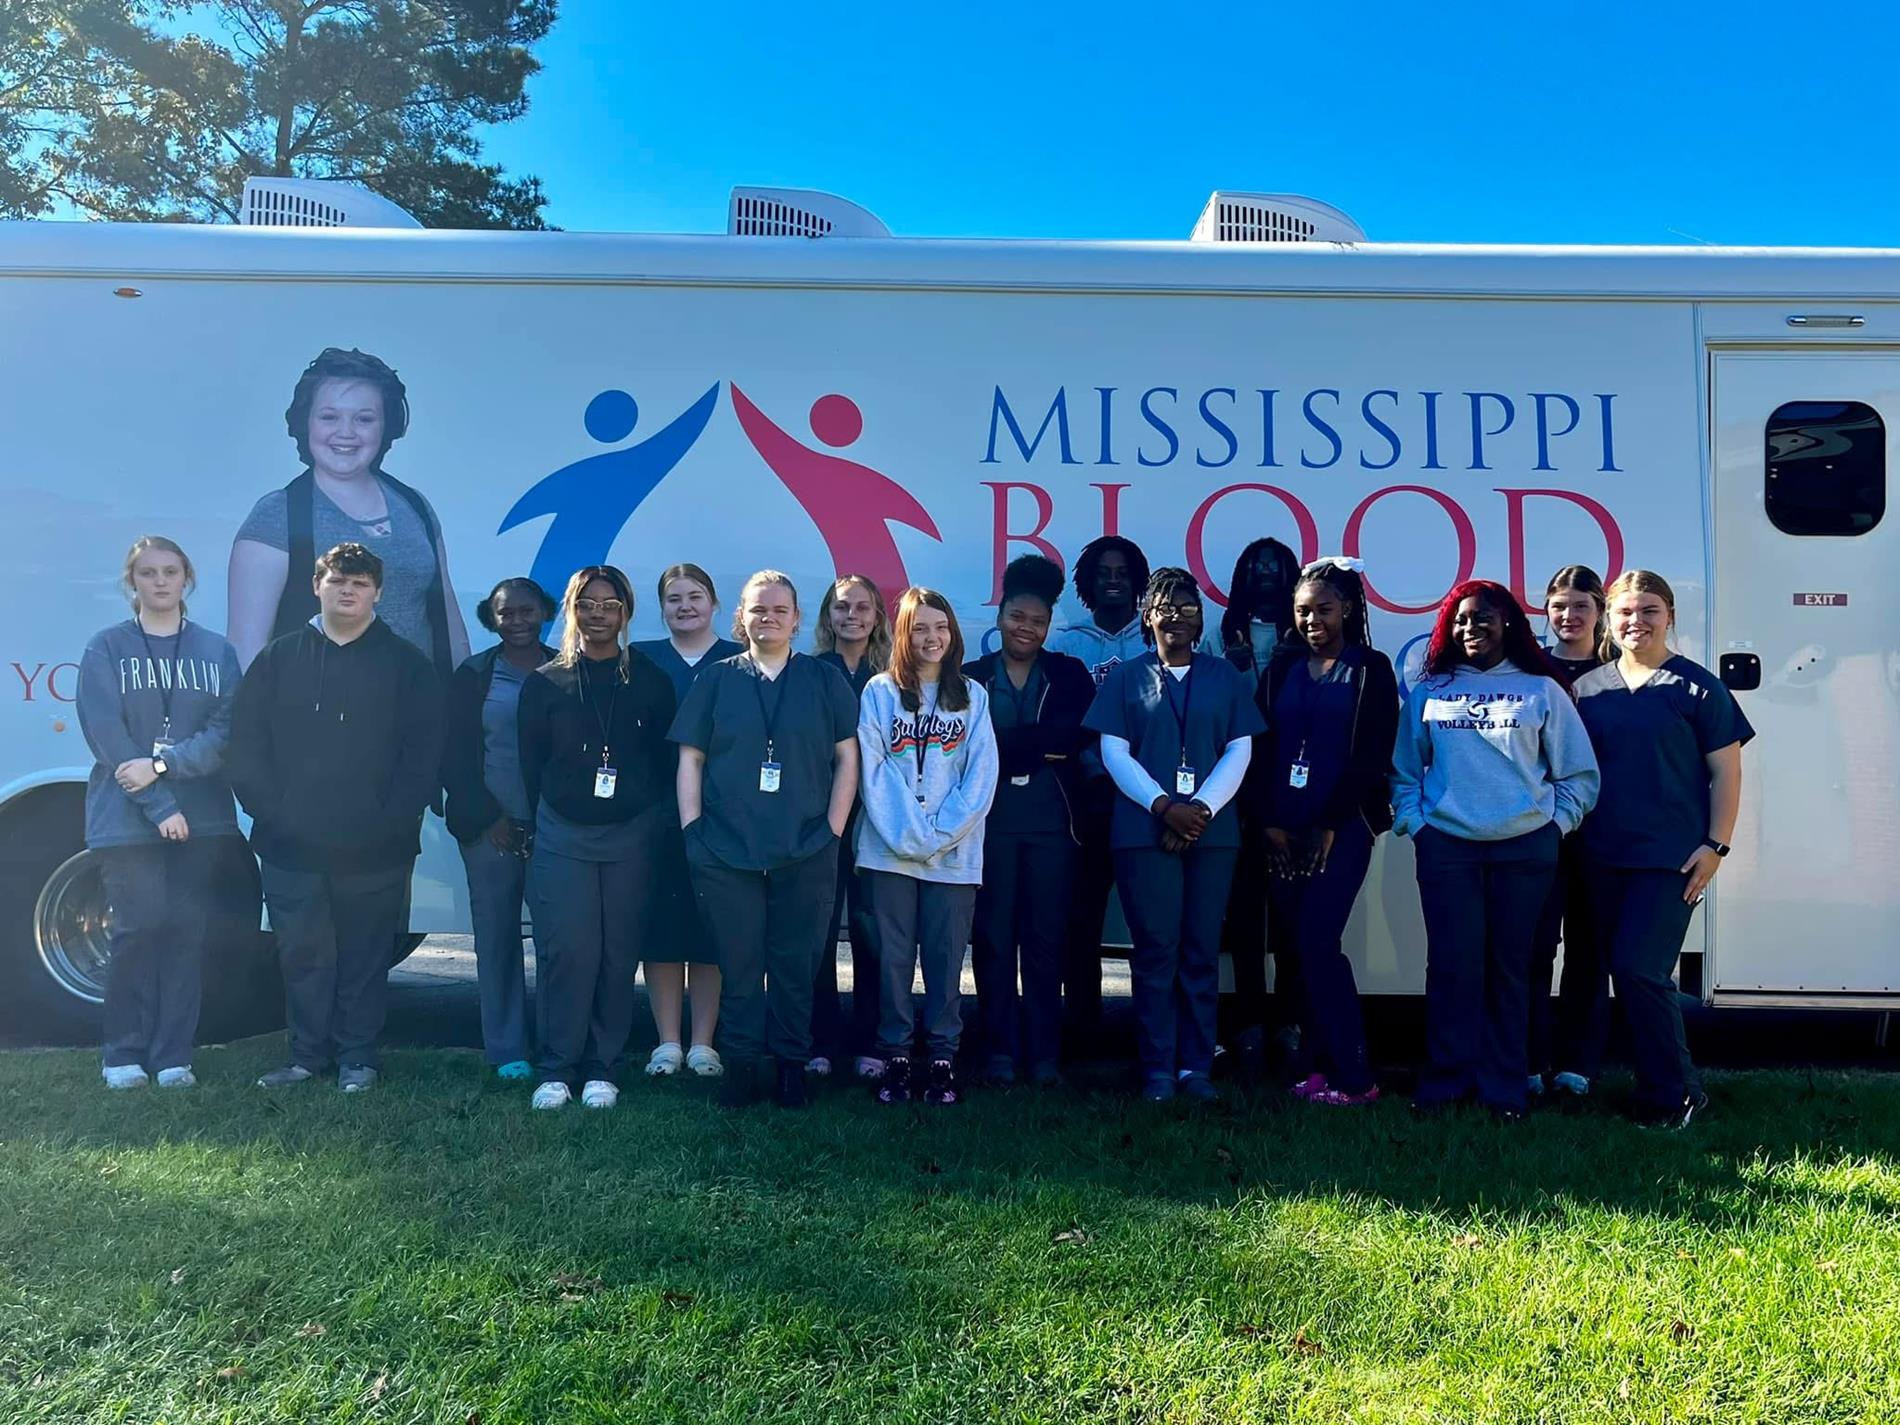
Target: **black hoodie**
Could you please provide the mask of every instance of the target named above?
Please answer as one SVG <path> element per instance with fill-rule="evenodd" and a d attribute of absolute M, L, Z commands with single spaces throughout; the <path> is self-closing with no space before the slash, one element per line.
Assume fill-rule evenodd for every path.
<path fill-rule="evenodd" d="M 272 641 L 254 660 L 237 691 L 225 768 L 237 796 L 256 821 L 252 844 L 262 860 L 287 869 L 347 873 L 391 869 L 418 856 L 420 817 L 438 789 L 443 721 L 443 686 L 426 656 L 377 618 L 357 639 L 339 645 L 313 625 Z"/>

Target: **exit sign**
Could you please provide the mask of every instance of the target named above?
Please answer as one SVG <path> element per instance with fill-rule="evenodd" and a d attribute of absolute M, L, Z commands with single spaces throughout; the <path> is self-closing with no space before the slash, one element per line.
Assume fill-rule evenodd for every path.
<path fill-rule="evenodd" d="M 1793 604 L 1798 607 L 1844 607 L 1848 605 L 1849 599 L 1847 593 L 1795 592 L 1793 596 Z"/>

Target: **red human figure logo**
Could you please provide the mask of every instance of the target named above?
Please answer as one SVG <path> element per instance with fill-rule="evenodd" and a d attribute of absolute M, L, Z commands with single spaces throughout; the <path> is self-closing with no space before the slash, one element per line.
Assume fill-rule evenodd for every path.
<path fill-rule="evenodd" d="M 776 425 L 734 384 L 728 382 L 738 420 L 751 443 L 812 520 L 827 545 L 836 572 L 865 574 L 891 603 L 911 583 L 889 524 L 894 521 L 942 541 L 934 519 L 908 491 L 884 474 L 846 458 L 810 448 Z M 863 431 L 862 412 L 850 398 L 836 393 L 819 397 L 808 416 L 815 438 L 834 449 L 852 444 Z"/>

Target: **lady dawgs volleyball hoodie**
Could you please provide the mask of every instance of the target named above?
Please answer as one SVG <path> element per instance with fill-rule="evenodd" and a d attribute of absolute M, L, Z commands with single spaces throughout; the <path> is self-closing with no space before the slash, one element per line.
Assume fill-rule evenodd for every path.
<path fill-rule="evenodd" d="M 996 790 L 999 760 L 984 687 L 966 677 L 970 705 L 958 711 L 939 710 L 939 684 L 924 684 L 917 710 L 906 709 L 897 683 L 887 672 L 872 679 L 862 696 L 858 733 L 862 761 L 856 865 L 861 869 L 884 871 L 945 884 L 981 884 L 983 867 L 984 824 Z M 961 676 L 946 667 L 943 677 Z"/>

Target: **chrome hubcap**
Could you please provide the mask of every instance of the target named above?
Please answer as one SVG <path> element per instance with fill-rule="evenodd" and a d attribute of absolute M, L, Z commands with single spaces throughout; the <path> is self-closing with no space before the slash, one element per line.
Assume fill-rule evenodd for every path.
<path fill-rule="evenodd" d="M 35 904 L 34 926 L 38 952 L 49 975 L 69 994 L 96 1005 L 103 1002 L 110 951 L 110 914 L 98 855 L 83 850 L 66 861 L 49 876 Z"/>

